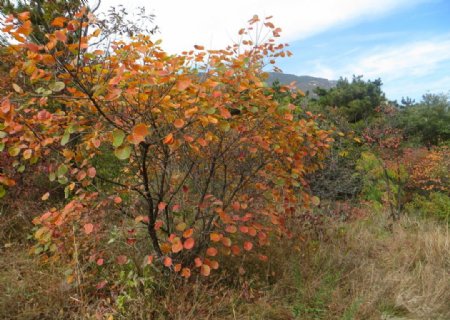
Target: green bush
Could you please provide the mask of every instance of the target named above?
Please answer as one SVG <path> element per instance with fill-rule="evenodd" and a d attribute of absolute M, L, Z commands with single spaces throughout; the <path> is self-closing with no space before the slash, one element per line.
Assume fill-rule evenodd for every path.
<path fill-rule="evenodd" d="M 405 208 L 407 212 L 414 214 L 418 214 L 422 216 L 433 217 L 449 222 L 450 216 L 450 197 L 444 193 L 436 192 L 432 192 L 427 196 L 419 195 L 415 195 L 412 201 L 406 204 Z"/>

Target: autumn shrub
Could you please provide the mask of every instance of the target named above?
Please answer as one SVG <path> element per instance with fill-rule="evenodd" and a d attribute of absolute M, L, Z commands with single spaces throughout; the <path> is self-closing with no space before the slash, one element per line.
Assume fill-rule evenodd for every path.
<path fill-rule="evenodd" d="M 407 166 L 409 174 L 409 179 L 406 187 L 412 192 L 417 192 L 424 195 L 433 192 L 442 192 L 448 194 L 450 191 L 449 187 L 450 183 L 450 151 L 448 147 L 442 146 L 444 147 L 434 147 L 429 150 L 425 148 L 407 149 L 402 160 Z"/>
<path fill-rule="evenodd" d="M 36 245 L 33 251 L 50 259 L 63 258 L 69 265 L 88 264 L 89 269 L 109 263 L 144 265 L 150 264 L 173 271 L 188 279 L 195 270 L 206 276 L 219 267 L 217 255 L 241 256 L 269 243 L 272 236 L 290 233 L 284 223 L 287 216 L 294 215 L 303 207 L 317 201 L 308 191 L 305 175 L 318 169 L 332 139 L 328 131 L 320 128 L 313 118 L 296 119 L 293 114 L 295 105 L 278 103 L 265 83 L 264 66 L 289 53 L 285 45 L 274 42 L 280 31 L 267 19 L 262 21 L 256 16 L 251 19 L 249 28 L 240 30 L 241 42 L 221 50 L 205 50 L 201 45 L 180 54 L 170 54 L 162 50 L 159 42 L 140 34 L 127 41 L 113 42 L 109 52 L 99 49 L 86 49 L 103 31 L 96 29 L 77 39 L 74 34 L 89 27 L 96 18 L 84 9 L 71 18 L 57 17 L 51 23 L 55 30 L 42 43 L 29 41 L 32 25 L 26 12 L 6 18 L 4 30 L 18 42 L 7 49 L 16 62 L 10 73 L 14 79 L 9 92 L 1 97 L 2 144 L 10 158 L 22 165 L 48 158 L 49 179 L 61 185 L 66 199 L 64 205 L 56 205 L 34 219 Z M 102 244 L 110 241 L 117 225 L 124 229 L 129 250 L 123 253 L 105 250 Z M 10 188 L 15 181 L 3 172 L 0 182 Z M 258 24 L 265 27 L 265 35 L 258 33 L 257 39 L 251 30 Z M 41 190 L 43 201 L 53 198 L 52 190 Z M 77 279 L 77 269 L 73 266 L 70 280 Z M 258 255 L 261 260 L 267 260 L 266 255 Z"/>

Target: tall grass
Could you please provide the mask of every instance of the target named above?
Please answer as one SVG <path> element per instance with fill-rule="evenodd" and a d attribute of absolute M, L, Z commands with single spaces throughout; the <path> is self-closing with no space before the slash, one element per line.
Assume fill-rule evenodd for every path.
<path fill-rule="evenodd" d="M 298 227 L 298 231 L 302 236 L 284 240 L 270 249 L 271 260 L 267 263 L 246 259 L 243 264 L 236 265 L 231 261 L 222 260 L 223 272 L 211 279 L 195 278 L 188 281 L 165 278 L 159 280 L 149 275 L 145 283 L 139 286 L 133 285 L 126 270 L 111 270 L 111 278 L 124 278 L 117 285 L 118 291 L 111 293 L 87 292 L 83 301 L 78 300 L 76 285 L 67 285 L 64 280 L 63 270 L 55 266 L 44 266 L 27 255 L 25 247 L 17 245 L 2 248 L 0 264 L 0 318 L 11 319 L 229 319 L 337 319 L 341 320 L 360 319 L 450 319 L 450 241 L 448 225 L 427 219 L 412 217 L 403 217 L 399 222 L 392 225 L 383 215 L 374 213 L 363 219 L 351 222 L 330 221 L 313 233 Z M 247 273 L 237 272 L 240 265 L 245 265 Z"/>

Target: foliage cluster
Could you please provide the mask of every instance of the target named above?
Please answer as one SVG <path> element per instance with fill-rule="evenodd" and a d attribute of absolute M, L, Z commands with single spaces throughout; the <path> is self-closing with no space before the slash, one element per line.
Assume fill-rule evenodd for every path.
<path fill-rule="evenodd" d="M 176 56 L 166 53 L 146 35 L 137 35 L 129 41 L 114 41 L 109 52 L 88 47 L 102 35 L 91 13 L 84 8 L 72 17 L 56 17 L 51 23 L 54 29 L 47 33 L 43 42 L 29 38 L 34 29 L 28 12 L 8 16 L 4 30 L 18 42 L 9 46 L 8 54 L 15 58 L 10 73 L 15 80 L 1 101 L 2 147 L 15 162 L 1 177 L 2 184 L 10 188 L 15 182 L 9 173 L 31 166 L 44 158 L 50 160 L 48 167 L 50 181 L 57 181 L 64 189 L 66 201 L 64 205 L 51 208 L 32 222 L 37 225 L 35 253 L 55 258 L 62 252 L 65 257 L 84 256 L 100 266 L 110 260 L 122 265 L 129 261 L 129 257 L 97 249 L 102 239 L 107 241 L 111 227 L 108 217 L 113 210 L 133 220 L 128 230 L 127 243 L 141 253 L 140 261 L 169 269 L 188 279 L 195 269 L 205 276 L 218 267 L 217 253 L 236 256 L 269 243 L 269 236 L 289 233 L 284 224 L 285 218 L 317 200 L 308 193 L 305 175 L 318 169 L 332 139 L 327 131 L 319 128 L 313 117 L 297 119 L 294 115 L 295 105 L 288 103 L 278 103 L 272 96 L 272 90 L 264 84 L 263 66 L 286 54 L 285 44 L 277 44 L 274 39 L 280 32 L 268 19 L 262 21 L 256 16 L 251 19 L 249 29 L 241 29 L 242 44 L 230 46 L 222 50 L 206 50 L 201 46 Z M 121 165 L 114 165 L 115 177 L 105 177 L 94 165 L 102 155 L 114 154 Z M 85 239 L 80 248 L 73 244 L 72 238 Z M 259 25 L 255 36 L 252 31 L 258 23 L 267 27 L 263 35 Z M 42 201 L 53 195 L 43 191 Z M 146 232 L 140 232 L 139 225 L 144 225 Z M 109 188 L 101 187 L 101 183 L 109 183 Z"/>

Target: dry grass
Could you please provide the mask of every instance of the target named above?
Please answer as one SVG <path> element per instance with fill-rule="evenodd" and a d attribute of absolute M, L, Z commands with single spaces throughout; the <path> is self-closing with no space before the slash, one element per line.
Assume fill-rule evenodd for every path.
<path fill-rule="evenodd" d="M 28 256 L 24 247 L 12 247 L 3 252 L 0 268 L 0 318 L 11 319 L 34 319 L 107 318 L 110 314 L 116 319 L 362 319 L 450 319 L 450 241 L 448 227 L 432 221 L 406 217 L 392 226 L 380 215 L 375 214 L 366 219 L 348 223 L 332 223 L 305 239 L 284 240 L 279 247 L 271 249 L 274 258 L 270 265 L 252 261 L 247 262 L 248 275 L 240 276 L 235 272 L 236 267 L 230 263 L 219 277 L 206 280 L 193 279 L 188 283 L 177 280 L 155 280 L 143 289 L 129 288 L 119 293 L 126 298 L 120 305 L 117 293 L 80 305 L 73 298 L 76 294 L 76 288 L 70 288 L 63 284 L 61 271 L 40 265 Z"/>

